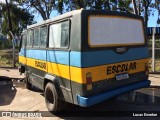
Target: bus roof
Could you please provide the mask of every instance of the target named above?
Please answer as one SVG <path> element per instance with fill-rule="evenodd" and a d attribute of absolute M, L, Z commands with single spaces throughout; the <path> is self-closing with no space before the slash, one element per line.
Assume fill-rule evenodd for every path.
<path fill-rule="evenodd" d="M 63 14 L 50 19 L 45 20 L 39 23 L 34 24 L 27 27 L 27 29 L 28 29 L 39 26 L 45 24 L 55 21 L 63 19 L 69 17 L 73 16 L 73 15 L 81 13 L 83 9 L 78 9 L 80 10 L 76 10 L 69 12 Z"/>
<path fill-rule="evenodd" d="M 52 22 L 61 20 L 67 18 L 68 18 L 77 14 L 83 13 L 81 12 L 84 11 L 89 11 L 96 12 L 101 11 L 102 13 L 106 13 L 106 10 L 85 10 L 82 8 L 83 9 L 75 10 L 71 11 L 58 16 L 48 19 L 38 23 L 28 26 L 27 25 L 27 29 L 33 28 L 39 26 L 46 24 L 48 24 Z M 125 15 L 135 17 L 141 17 L 134 14 L 121 12 L 113 11 L 107 11 L 107 13 L 110 13 L 120 15 L 118 14 Z"/>

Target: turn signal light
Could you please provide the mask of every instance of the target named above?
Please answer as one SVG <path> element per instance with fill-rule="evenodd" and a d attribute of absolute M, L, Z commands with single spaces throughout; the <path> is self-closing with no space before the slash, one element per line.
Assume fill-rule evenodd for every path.
<path fill-rule="evenodd" d="M 87 90 L 92 90 L 92 75 L 89 71 L 86 75 L 86 82 Z"/>

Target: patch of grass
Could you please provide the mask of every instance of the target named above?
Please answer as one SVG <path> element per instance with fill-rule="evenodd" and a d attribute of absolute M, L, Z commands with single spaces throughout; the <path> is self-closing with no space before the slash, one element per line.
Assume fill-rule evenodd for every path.
<path fill-rule="evenodd" d="M 160 71 L 160 59 L 156 59 L 155 62 L 155 71 Z"/>
<path fill-rule="evenodd" d="M 155 70 L 156 72 L 160 72 L 160 50 L 158 49 L 159 50 L 155 50 Z M 152 71 L 152 50 L 149 50 L 150 62 L 149 60 L 150 71 Z"/>
<path fill-rule="evenodd" d="M 155 59 L 155 70 L 156 72 L 160 72 L 160 59 L 158 58 L 159 59 Z M 149 63 L 149 71 L 152 71 L 152 58 L 150 58 Z"/>
<path fill-rule="evenodd" d="M 155 46 L 156 48 L 160 48 L 160 41 L 155 41 Z M 152 45 L 152 41 L 149 41 L 148 44 L 148 45 L 151 49 Z"/>
<path fill-rule="evenodd" d="M 12 53 L 12 49 L 8 49 L 6 50 L 0 50 L 0 67 L 12 67 L 13 58 Z M 18 67 L 18 50 L 16 50 L 15 53 L 15 59 L 16 67 Z"/>

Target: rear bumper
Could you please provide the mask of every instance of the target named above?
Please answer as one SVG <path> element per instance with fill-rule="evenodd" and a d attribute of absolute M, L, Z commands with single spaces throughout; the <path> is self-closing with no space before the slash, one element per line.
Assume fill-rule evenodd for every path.
<path fill-rule="evenodd" d="M 123 87 L 119 88 L 109 91 L 107 91 L 103 93 L 93 96 L 87 97 L 83 97 L 79 95 L 77 95 L 77 100 L 79 105 L 85 107 L 91 106 L 101 102 L 105 100 L 107 100 L 118 95 L 134 90 L 141 88 L 146 87 L 150 85 L 150 81 L 149 80 L 146 80 L 136 83 Z"/>

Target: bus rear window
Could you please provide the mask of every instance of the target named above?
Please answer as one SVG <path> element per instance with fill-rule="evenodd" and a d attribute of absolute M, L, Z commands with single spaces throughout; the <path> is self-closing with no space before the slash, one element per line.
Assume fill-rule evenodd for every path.
<path fill-rule="evenodd" d="M 112 46 L 119 46 L 138 45 L 143 45 L 145 42 L 144 31 L 143 27 L 143 23 L 141 20 L 137 19 L 129 18 L 125 17 L 113 16 L 90 16 L 89 19 L 89 26 L 88 35 L 89 45 L 92 47 Z"/>

